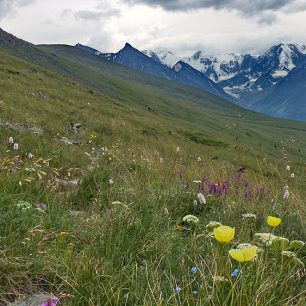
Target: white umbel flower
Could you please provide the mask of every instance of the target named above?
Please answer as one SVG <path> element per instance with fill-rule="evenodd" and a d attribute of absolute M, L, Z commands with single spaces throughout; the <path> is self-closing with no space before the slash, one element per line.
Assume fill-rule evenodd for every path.
<path fill-rule="evenodd" d="M 200 204 L 206 204 L 206 200 L 204 195 L 202 193 L 198 193 L 197 196 L 199 200 Z"/>

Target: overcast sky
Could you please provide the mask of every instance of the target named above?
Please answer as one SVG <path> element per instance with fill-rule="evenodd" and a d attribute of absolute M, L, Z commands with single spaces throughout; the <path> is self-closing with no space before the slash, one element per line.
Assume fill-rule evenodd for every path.
<path fill-rule="evenodd" d="M 166 49 L 174 52 L 179 56 L 191 56 L 196 50 L 201 50 L 208 54 L 217 54 L 231 51 L 244 53 L 248 52 L 257 53 L 277 43 L 284 42 L 301 43 L 306 44 L 306 0 L 51 0 L 0 0 L 0 27 L 9 32 L 28 41 L 38 44 L 43 43 L 57 43 L 74 44 L 78 42 L 87 44 L 104 52 L 117 51 L 123 47 L 124 43 L 128 42 L 140 50 L 146 49 L 155 50 Z"/>

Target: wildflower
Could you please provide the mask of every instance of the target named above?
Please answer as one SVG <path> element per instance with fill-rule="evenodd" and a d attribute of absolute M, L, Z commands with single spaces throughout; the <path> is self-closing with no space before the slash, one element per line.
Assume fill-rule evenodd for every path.
<path fill-rule="evenodd" d="M 198 204 L 196 199 L 195 201 L 194 199 L 193 204 L 196 206 Z"/>
<path fill-rule="evenodd" d="M 281 221 L 281 219 L 276 217 L 270 216 L 267 217 L 267 222 L 269 226 L 274 227 L 278 227 L 276 226 L 280 225 Z"/>
<path fill-rule="evenodd" d="M 19 144 L 18 143 L 14 143 L 13 148 L 16 152 L 19 148 Z"/>
<path fill-rule="evenodd" d="M 232 277 L 237 277 L 239 274 L 239 269 L 236 268 L 231 274 Z"/>
<path fill-rule="evenodd" d="M 304 267 L 304 263 L 296 256 L 296 253 L 289 251 L 282 251 L 281 253 L 283 257 L 287 257 L 289 259 L 293 260 L 293 262 L 300 266 Z"/>
<path fill-rule="evenodd" d="M 270 247 L 274 249 L 275 250 L 286 250 L 288 248 L 289 244 L 289 240 L 286 238 L 278 236 L 274 236 L 273 239 L 271 239 Z"/>
<path fill-rule="evenodd" d="M 182 222 L 192 223 L 196 224 L 200 221 L 199 220 L 196 216 L 192 215 L 187 215 L 185 216 L 184 216 L 182 220 L 184 221 Z"/>
<path fill-rule="evenodd" d="M 47 205 L 42 203 L 38 203 L 37 205 L 36 203 L 36 209 L 42 211 L 46 210 L 47 209 Z"/>
<path fill-rule="evenodd" d="M 229 251 L 230 256 L 234 259 L 240 262 L 245 262 L 254 259 L 257 254 L 257 247 L 255 246 L 248 246 L 241 248 L 237 249 L 233 249 Z"/>
<path fill-rule="evenodd" d="M 160 163 L 163 163 L 164 161 L 162 157 L 160 157 Z"/>
<path fill-rule="evenodd" d="M 180 151 L 180 147 L 177 147 L 176 150 L 177 153 L 181 152 Z"/>
<path fill-rule="evenodd" d="M 201 180 L 194 180 L 193 183 L 195 183 L 200 184 L 201 182 Z"/>
<path fill-rule="evenodd" d="M 291 173 L 290 177 L 293 178 L 295 177 L 295 174 L 293 173 Z"/>
<path fill-rule="evenodd" d="M 192 267 L 190 270 L 191 273 L 196 274 L 198 270 L 197 267 Z"/>
<path fill-rule="evenodd" d="M 277 236 L 275 236 L 271 233 L 255 233 L 255 238 L 256 238 L 262 243 L 268 245 L 270 245 L 272 241 L 272 239 L 276 237 Z"/>
<path fill-rule="evenodd" d="M 202 161 L 201 157 L 198 157 L 198 162 L 201 162 Z"/>
<path fill-rule="evenodd" d="M 227 226 L 222 225 L 214 229 L 214 236 L 216 240 L 222 243 L 227 243 L 231 241 L 234 237 L 235 233 L 235 228 L 234 228 Z"/>
<path fill-rule="evenodd" d="M 194 294 L 192 295 L 197 295 L 199 293 L 197 292 L 199 291 L 195 290 L 191 292 Z"/>
<path fill-rule="evenodd" d="M 283 199 L 287 200 L 289 197 L 289 193 L 288 186 L 286 186 L 285 189 L 283 197 Z"/>
<path fill-rule="evenodd" d="M 175 290 L 178 294 L 179 293 L 181 292 L 182 288 L 178 286 L 175 288 Z"/>
<path fill-rule="evenodd" d="M 248 189 L 249 185 L 249 184 L 248 180 L 245 180 L 244 183 L 244 188 L 247 189 Z"/>
<path fill-rule="evenodd" d="M 15 205 L 22 210 L 27 210 L 32 209 L 32 205 L 28 202 L 24 201 L 20 201 Z"/>
<path fill-rule="evenodd" d="M 215 228 L 220 227 L 222 224 L 219 222 L 214 221 L 210 221 L 206 226 L 207 229 L 212 230 Z"/>
<path fill-rule="evenodd" d="M 204 195 L 202 193 L 198 193 L 197 196 L 199 200 L 200 204 L 206 204 L 206 200 Z"/>
<path fill-rule="evenodd" d="M 290 251 L 283 251 L 280 253 L 284 256 L 289 257 L 296 257 L 296 254 L 294 252 Z"/>
<path fill-rule="evenodd" d="M 286 171 L 290 171 L 290 165 L 287 165 L 286 167 Z"/>
<path fill-rule="evenodd" d="M 256 215 L 251 213 L 247 213 L 242 215 L 244 221 L 245 218 L 246 219 L 256 219 Z"/>
<path fill-rule="evenodd" d="M 302 241 L 298 240 L 295 240 L 291 241 L 289 245 L 289 249 L 302 249 L 300 248 L 304 247 L 305 243 Z"/>
<path fill-rule="evenodd" d="M 27 154 L 27 156 L 30 160 L 31 159 L 33 158 L 33 154 L 31 152 Z"/>
<path fill-rule="evenodd" d="M 11 145 L 12 143 L 13 145 L 14 141 L 13 137 L 9 137 L 8 141 Z"/>
<path fill-rule="evenodd" d="M 167 217 L 169 215 L 169 211 L 167 207 L 165 207 L 164 209 L 164 213 Z"/>
<path fill-rule="evenodd" d="M 44 301 L 42 305 L 41 303 L 41 306 L 56 306 L 56 305 L 59 300 L 57 297 L 53 296 L 50 300 Z"/>
<path fill-rule="evenodd" d="M 109 179 L 109 185 L 113 185 L 114 183 L 113 179 Z"/>
<path fill-rule="evenodd" d="M 179 225 L 176 225 L 175 230 L 179 232 L 181 232 L 183 229 L 183 227 Z"/>
<path fill-rule="evenodd" d="M 199 283 L 199 288 L 202 289 L 204 288 L 204 286 L 202 282 L 200 285 Z"/>
<path fill-rule="evenodd" d="M 228 281 L 225 277 L 216 275 L 214 276 L 213 277 L 213 281 L 216 282 L 227 282 Z M 208 286 L 211 290 L 213 288 L 210 288 L 212 286 Z"/>
<path fill-rule="evenodd" d="M 263 158 L 263 162 L 266 163 L 267 161 L 267 159 L 265 158 Z"/>

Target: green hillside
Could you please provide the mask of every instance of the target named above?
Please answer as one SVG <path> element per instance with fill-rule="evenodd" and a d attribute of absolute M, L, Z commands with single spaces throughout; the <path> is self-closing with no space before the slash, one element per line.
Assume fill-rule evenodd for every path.
<path fill-rule="evenodd" d="M 0 58 L 0 124 L 1 142 L 0 179 L 1 183 L 0 218 L 0 306 L 33 294 L 44 293 L 57 296 L 64 305 L 303 305 L 303 258 L 306 249 L 278 238 L 268 247 L 259 242 L 254 233 L 270 233 L 292 240 L 305 240 L 304 216 L 305 183 L 306 123 L 276 119 L 245 110 L 199 90 L 132 71 L 118 65 L 101 60 L 68 46 L 38 46 L 19 44 L 13 48 L 1 45 Z M 241 243 L 250 243 L 262 248 L 254 262 L 239 263 L 228 255 L 228 251 Z M 206 226 L 212 220 L 236 228 L 235 237 L 229 244 L 222 244 L 215 240 Z M 268 214 L 282 218 L 281 225 L 273 229 L 266 224 Z M 185 215 L 195 215 L 200 222 L 194 224 L 181 221 Z M 200 191 L 206 196 L 207 204 L 200 204 L 196 194 Z M 289 200 L 283 199 L 285 185 L 289 186 Z M 8 142 L 10 136 L 19 145 L 17 150 Z M 257 214 L 255 219 L 241 216 L 247 213 Z M 239 277 L 230 275 L 234 269 L 239 269 Z M 82 124 L 80 128 L 71 128 L 77 123 Z M 285 250 L 296 253 L 281 253 Z M 292 168 L 286 172 L 287 164 Z"/>

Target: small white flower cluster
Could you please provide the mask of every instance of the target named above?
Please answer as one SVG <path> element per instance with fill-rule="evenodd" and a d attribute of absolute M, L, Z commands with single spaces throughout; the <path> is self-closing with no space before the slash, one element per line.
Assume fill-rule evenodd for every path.
<path fill-rule="evenodd" d="M 199 223 L 199 220 L 196 216 L 192 215 L 187 215 L 185 216 L 184 216 L 182 220 L 184 221 L 182 222 L 192 223 L 196 224 Z"/>
<path fill-rule="evenodd" d="M 256 219 L 256 215 L 251 213 L 247 213 L 242 215 L 243 219 Z"/>
<path fill-rule="evenodd" d="M 13 149 L 16 151 L 20 150 L 19 149 L 19 144 L 15 142 L 13 137 L 9 137 L 8 142 L 10 143 L 8 144 L 13 144 Z"/>
<path fill-rule="evenodd" d="M 200 204 L 206 204 L 206 200 L 204 195 L 202 193 L 198 193 L 197 196 L 199 200 Z"/>

